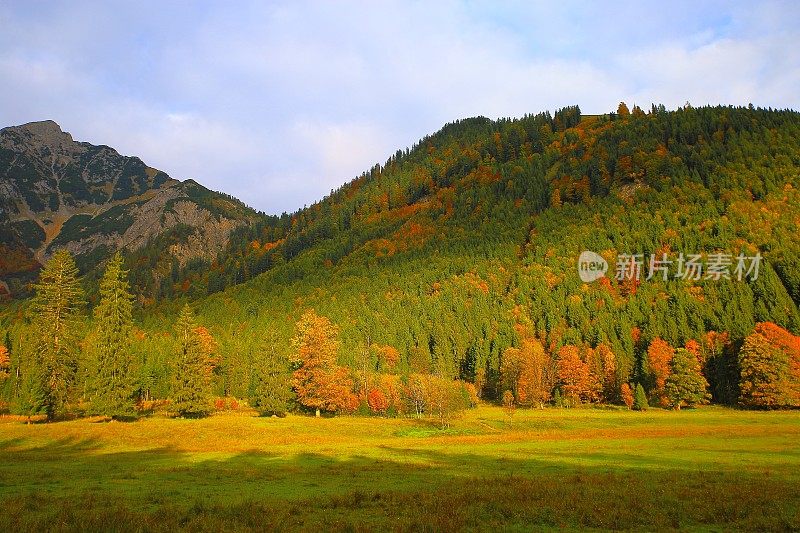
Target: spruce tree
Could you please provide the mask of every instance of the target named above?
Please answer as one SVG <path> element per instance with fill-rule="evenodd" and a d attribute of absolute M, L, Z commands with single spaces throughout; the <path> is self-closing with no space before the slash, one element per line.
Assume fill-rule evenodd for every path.
<path fill-rule="evenodd" d="M 118 252 L 109 262 L 100 284 L 100 302 L 95 310 L 96 330 L 97 373 L 95 409 L 97 413 L 116 418 L 122 418 L 134 415 L 135 411 L 134 399 L 135 379 L 131 349 L 132 321 L 132 303 L 133 297 L 130 293 L 127 273 L 122 267 L 122 257 Z"/>
<path fill-rule="evenodd" d="M 27 417 L 29 423 L 32 416 L 45 414 L 46 402 L 46 397 L 45 392 L 42 387 L 42 378 L 33 369 L 25 374 L 19 387 L 18 394 L 14 403 L 14 413 Z"/>
<path fill-rule="evenodd" d="M 251 398 L 251 405 L 255 408 L 264 416 L 269 416 L 273 415 L 284 416 L 291 396 L 291 377 L 288 359 L 278 352 L 275 348 L 275 342 L 273 338 L 268 338 L 261 349 L 261 357 L 256 366 Z"/>
<path fill-rule="evenodd" d="M 78 280 L 78 270 L 72 257 L 68 251 L 62 249 L 54 253 L 41 272 L 39 283 L 35 285 L 36 294 L 33 304 L 35 330 L 38 335 L 35 353 L 40 383 L 42 406 L 49 421 L 63 413 L 68 396 L 68 392 L 76 371 L 78 347 L 77 328 L 77 320 L 84 305 L 83 292 Z"/>
<path fill-rule="evenodd" d="M 634 395 L 633 410 L 644 411 L 648 409 L 649 407 L 646 395 L 644 389 L 640 383 L 637 383 Z"/>
<path fill-rule="evenodd" d="M 695 355 L 680 347 L 675 352 L 671 365 L 671 373 L 666 382 L 664 389 L 670 405 L 675 409 L 679 409 L 683 406 L 693 406 L 705 402 L 710 398 L 707 391 L 708 385 L 706 379 L 702 376 L 699 363 Z"/>
<path fill-rule="evenodd" d="M 211 396 L 210 377 L 207 371 L 207 355 L 203 348 L 201 339 L 197 332 L 197 328 L 191 308 L 187 303 L 182 309 L 175 327 L 177 338 L 176 366 L 173 379 L 172 409 L 176 414 L 186 417 L 197 417 L 209 415 L 211 409 Z"/>

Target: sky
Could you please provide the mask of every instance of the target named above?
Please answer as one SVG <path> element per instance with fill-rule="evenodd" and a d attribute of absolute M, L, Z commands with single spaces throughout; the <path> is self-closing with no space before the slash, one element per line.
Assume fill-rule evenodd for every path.
<path fill-rule="evenodd" d="M 655 102 L 672 109 L 683 105 L 726 104 L 800 109 L 800 2 L 687 2 L 379 1 L 274 2 L 90 1 L 0 0 L 0 127 L 52 118 L 77 140 L 112 146 L 124 155 L 133 155 L 181 180 L 191 178 L 212 189 L 226 192 L 267 213 L 290 212 L 317 200 L 393 154 L 456 119 L 474 116 L 515 117 L 576 104 L 587 114 L 613 111 L 621 100 L 647 109 Z"/>

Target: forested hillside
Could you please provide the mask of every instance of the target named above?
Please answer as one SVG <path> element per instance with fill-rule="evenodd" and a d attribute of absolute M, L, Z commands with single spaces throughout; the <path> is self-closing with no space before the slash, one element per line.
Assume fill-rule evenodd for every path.
<path fill-rule="evenodd" d="M 452 123 L 308 207 L 291 215 L 262 218 L 233 232 L 227 249 L 213 261 L 199 260 L 173 270 L 156 289 L 146 282 L 158 242 L 126 256 L 132 284 L 139 289 L 131 344 L 137 395 L 149 399 L 174 397 L 177 352 L 174 326 L 180 305 L 189 300 L 205 333 L 199 339 L 209 354 L 209 382 L 215 395 L 250 399 L 262 384 L 265 360 L 298 370 L 305 332 L 331 327 L 332 348 L 357 400 L 367 405 L 370 391 L 379 390 L 397 413 L 408 408 L 398 398 L 414 376 L 432 375 L 473 384 L 479 396 L 499 402 L 506 390 L 521 405 L 632 402 L 633 391 L 641 385 L 651 402 L 677 407 L 712 401 L 766 407 L 800 406 L 800 238 L 800 114 L 793 111 L 724 107 L 630 110 L 622 103 L 614 114 L 584 117 L 576 107 L 511 120 L 467 119 Z M 13 406 L 27 368 L 34 364 L 35 317 L 27 304 L 13 304 L 2 316 L 11 358 L 2 394 Z M 75 359 L 74 402 L 91 402 L 91 359 L 86 340 Z M 605 278 L 586 284 L 579 278 L 578 257 L 584 249 L 599 253 L 611 266 Z M 620 254 L 644 257 L 640 279 L 617 279 L 613 270 Z M 679 257 L 700 255 L 708 268 L 694 278 L 675 276 Z M 669 275 L 648 276 L 648 257 L 671 258 Z M 738 257 L 761 258 L 758 273 L 737 271 Z M 716 276 L 707 265 L 724 255 L 730 267 Z M 88 334 L 95 326 L 83 317 L 77 328 Z M 328 410 L 356 409 L 343 402 Z"/>

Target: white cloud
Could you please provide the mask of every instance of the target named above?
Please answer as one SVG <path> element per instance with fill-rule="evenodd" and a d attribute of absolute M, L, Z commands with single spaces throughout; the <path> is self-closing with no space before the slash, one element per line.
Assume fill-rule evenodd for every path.
<path fill-rule="evenodd" d="M 677 4 L 666 14 L 662 5 L 646 3 L 535 5 L 525 2 L 499 5 L 492 2 L 324 2 L 208 4 L 110 4 L 79 1 L 44 11 L 21 4 L 0 6 L 0 125 L 52 118 L 80 140 L 108 144 L 182 179 L 192 177 L 212 188 L 228 192 L 259 208 L 276 213 L 308 204 L 449 121 L 473 115 L 515 116 L 578 103 L 587 114 L 613 110 L 621 99 L 647 106 L 652 102 L 674 107 L 683 104 L 728 103 L 800 108 L 800 35 L 794 23 L 800 13 L 793 3 L 766 3 L 754 11 L 750 4 Z"/>

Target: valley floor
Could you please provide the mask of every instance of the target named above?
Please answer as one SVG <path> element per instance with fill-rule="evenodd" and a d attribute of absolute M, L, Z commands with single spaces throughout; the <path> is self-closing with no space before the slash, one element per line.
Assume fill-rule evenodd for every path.
<path fill-rule="evenodd" d="M 469 411 L 447 431 L 439 431 L 427 420 L 338 417 L 317 419 L 312 417 L 260 418 L 239 412 L 218 414 L 200 421 L 152 417 L 129 423 L 87 420 L 27 425 L 12 419 L 0 419 L 0 530 L 311 530 L 460 530 L 601 529 L 800 530 L 800 412 L 742 412 L 715 407 L 671 412 L 655 409 L 641 413 L 614 409 L 518 410 L 510 428 L 503 409 L 485 406 Z"/>

